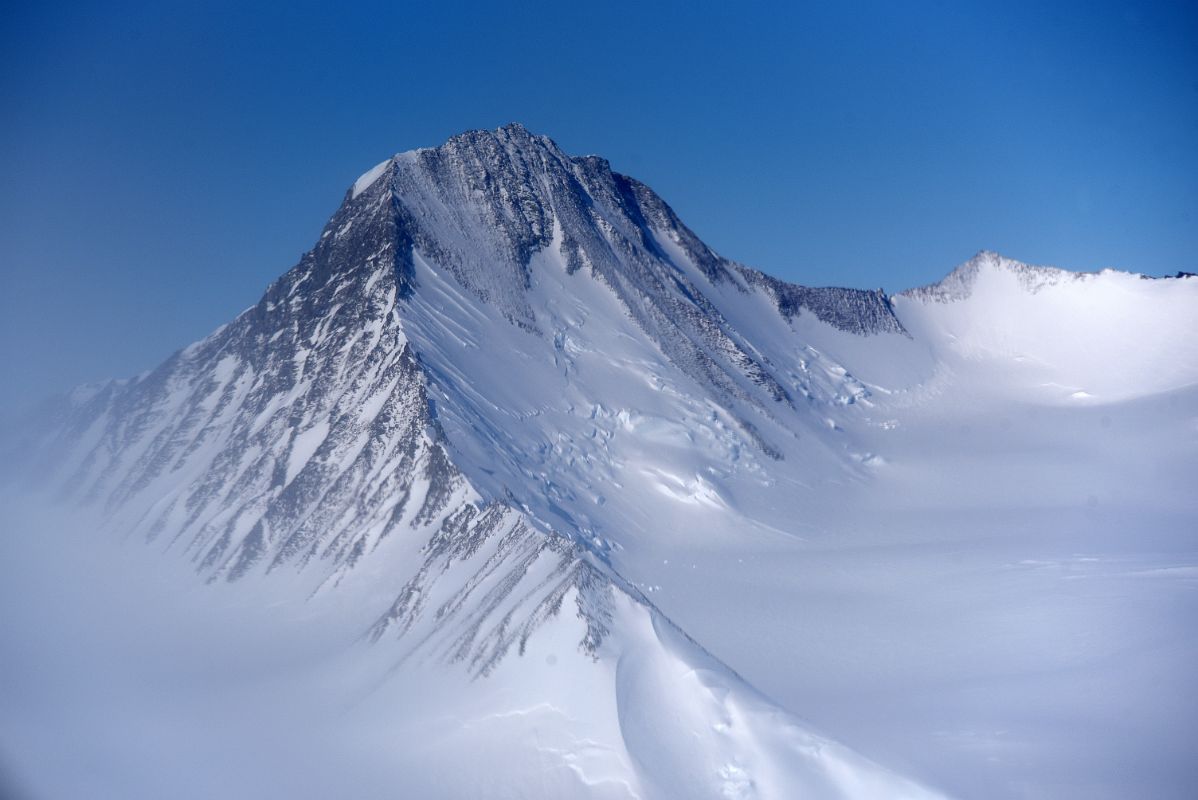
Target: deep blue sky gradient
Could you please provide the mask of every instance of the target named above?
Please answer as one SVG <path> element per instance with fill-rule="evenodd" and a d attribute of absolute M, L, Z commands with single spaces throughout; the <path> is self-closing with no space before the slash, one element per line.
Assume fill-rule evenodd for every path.
<path fill-rule="evenodd" d="M 456 132 L 518 120 L 577 154 L 596 153 L 657 189 L 701 237 L 721 253 L 795 282 L 899 289 L 932 281 L 983 247 L 1027 261 L 1083 270 L 1109 266 L 1155 274 L 1198 268 L 1198 16 L 1193 3 L 688 3 L 356 4 L 109 2 L 10 5 L 0 26 L 0 381 L 0 411 L 82 381 L 139 372 L 235 315 L 307 249 L 355 176 L 394 152 L 439 143 Z"/>

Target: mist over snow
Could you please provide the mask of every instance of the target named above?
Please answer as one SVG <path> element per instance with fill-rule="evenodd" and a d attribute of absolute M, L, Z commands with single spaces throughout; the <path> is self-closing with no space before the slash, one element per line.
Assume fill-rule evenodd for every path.
<path fill-rule="evenodd" d="M 517 124 L 394 156 L 358 178 L 312 248 L 254 307 L 144 375 L 78 390 L 0 436 L 4 472 L 0 577 L 0 787 L 19 798 L 581 797 L 592 798 L 1188 798 L 1195 784 L 1198 707 L 1192 674 L 1198 640 L 1198 278 L 1064 272 L 981 252 L 936 284 L 899 293 L 793 286 L 712 252 L 652 190 L 595 156 L 577 157 Z"/>

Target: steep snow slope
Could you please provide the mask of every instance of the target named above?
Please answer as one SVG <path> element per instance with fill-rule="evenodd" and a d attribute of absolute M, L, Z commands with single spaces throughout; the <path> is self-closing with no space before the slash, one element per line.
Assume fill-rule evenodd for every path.
<path fill-rule="evenodd" d="M 1114 272 L 1082 277 L 981 254 L 937 285 L 890 298 L 879 292 L 792 286 L 715 255 L 650 190 L 594 157 L 570 158 L 551 141 L 511 125 L 391 158 L 357 180 L 311 253 L 236 320 L 144 376 L 75 394 L 51 422 L 26 429 L 16 443 L 28 477 L 89 510 L 84 522 L 178 555 L 241 607 L 281 609 L 273 625 L 320 631 L 325 650 L 280 695 L 329 738 L 302 742 L 341 766 L 298 786 L 353 785 L 363 797 L 399 783 L 415 794 L 459 796 L 922 797 L 929 793 L 832 743 L 817 728 L 925 781 L 966 797 L 1125 796 L 1143 768 L 1155 797 L 1184 796 L 1186 762 L 1170 744 L 1193 734 L 1192 708 L 1159 697 L 1183 693 L 1192 635 L 1195 506 L 1185 481 L 1198 465 L 1197 280 L 1152 281 Z M 47 739 L 22 761 L 54 797 L 74 792 Z M 156 789 L 115 770 L 108 794 L 155 796 Z M 31 702 L 2 732 L 6 748 L 43 707 Z M 363 697 L 353 710 L 326 716 L 310 699 Z M 1121 721 L 1141 731 L 1141 746 L 1121 749 Z M 461 770 L 463 750 L 477 758 L 477 770 Z M 39 561 L 18 547 L 9 563 Z M 1120 686 L 1124 674 L 1153 689 Z M 214 636 L 213 650 L 240 646 Z"/>

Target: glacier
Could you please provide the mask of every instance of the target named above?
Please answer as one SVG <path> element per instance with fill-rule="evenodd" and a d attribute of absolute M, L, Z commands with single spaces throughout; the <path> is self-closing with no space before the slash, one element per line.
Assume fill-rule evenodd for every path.
<path fill-rule="evenodd" d="M 356 180 L 310 252 L 239 317 L 144 375 L 75 391 L 3 435 L 7 583 L 0 764 L 31 797 L 354 797 L 846 798 L 1187 796 L 1195 777 L 1186 745 L 1198 731 L 1188 666 L 1197 654 L 1198 501 L 1190 485 L 1198 463 L 1198 280 L 1032 267 L 984 250 L 936 284 L 900 293 L 794 286 L 715 254 L 650 189 L 596 157 L 569 157 L 550 139 L 512 125 L 391 157 Z"/>

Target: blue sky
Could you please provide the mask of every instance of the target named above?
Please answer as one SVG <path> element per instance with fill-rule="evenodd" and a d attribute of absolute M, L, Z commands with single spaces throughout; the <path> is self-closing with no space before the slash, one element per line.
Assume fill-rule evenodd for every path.
<path fill-rule="evenodd" d="M 1198 268 L 1198 19 L 1194 4 L 1068 3 L 519 3 L 284 4 L 115 2 L 34 4 L 8 8 L 0 33 L 0 262 L 5 290 L 0 296 L 0 411 L 79 382 L 140 372 L 255 302 L 265 285 L 299 259 L 356 175 L 395 151 L 436 144 L 462 130 L 520 121 L 575 153 L 598 153 L 655 188 L 701 237 L 723 254 L 796 282 L 899 289 L 932 281 L 983 247 L 1028 261 L 1079 269 L 1113 266 L 1155 274 Z"/>

